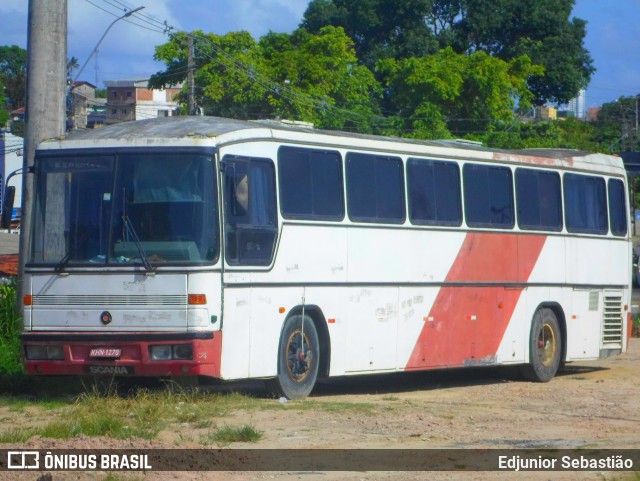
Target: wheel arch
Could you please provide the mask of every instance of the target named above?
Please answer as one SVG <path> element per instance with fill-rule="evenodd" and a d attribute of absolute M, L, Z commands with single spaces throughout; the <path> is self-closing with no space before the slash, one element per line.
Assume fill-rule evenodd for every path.
<path fill-rule="evenodd" d="M 561 357 L 560 359 L 561 365 L 566 361 L 567 345 L 567 329 L 566 318 L 564 310 L 561 305 L 557 302 L 544 302 L 539 304 L 534 312 L 534 316 L 540 309 L 545 308 L 552 310 L 555 315 L 558 322 L 561 334 Z"/>
<path fill-rule="evenodd" d="M 303 309 L 305 315 L 309 316 L 313 322 L 316 328 L 318 334 L 320 346 L 320 363 L 318 373 L 318 378 L 325 378 L 329 377 L 331 356 L 331 351 L 330 336 L 326 319 L 320 307 L 316 305 L 303 305 L 297 305 L 290 310 L 287 317 L 298 315 L 302 315 Z"/>

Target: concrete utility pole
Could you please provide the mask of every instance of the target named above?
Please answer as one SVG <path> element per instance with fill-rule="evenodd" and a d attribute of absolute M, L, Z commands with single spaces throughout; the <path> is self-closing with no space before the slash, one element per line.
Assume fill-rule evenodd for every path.
<path fill-rule="evenodd" d="M 66 121 L 66 94 L 67 24 L 67 0 L 29 0 L 28 19 L 28 35 L 27 52 L 28 56 L 26 105 L 25 114 L 25 138 L 22 201 L 22 213 L 20 234 L 19 289 L 19 302 L 22 303 L 22 283 L 25 261 L 29 251 L 29 238 L 31 218 L 26 214 L 30 213 L 33 202 L 33 174 L 29 171 L 33 167 L 36 147 L 42 140 L 58 137 L 65 133 Z"/>

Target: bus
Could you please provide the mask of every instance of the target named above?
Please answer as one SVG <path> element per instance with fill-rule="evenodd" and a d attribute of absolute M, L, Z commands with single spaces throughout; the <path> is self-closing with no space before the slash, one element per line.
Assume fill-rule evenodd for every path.
<path fill-rule="evenodd" d="M 37 149 L 33 170 L 34 196 L 23 284 L 24 330 L 21 338 L 26 371 L 33 375 L 212 378 L 225 380 L 263 379 L 276 394 L 292 399 L 308 397 L 319 379 L 363 374 L 483 366 L 515 365 L 528 380 L 548 382 L 565 362 L 597 359 L 625 352 L 630 332 L 631 234 L 627 180 L 622 160 L 613 156 L 562 149 L 498 150 L 463 141 L 421 141 L 320 130 L 272 121 L 242 121 L 211 117 L 173 117 L 122 123 L 43 142 Z"/>

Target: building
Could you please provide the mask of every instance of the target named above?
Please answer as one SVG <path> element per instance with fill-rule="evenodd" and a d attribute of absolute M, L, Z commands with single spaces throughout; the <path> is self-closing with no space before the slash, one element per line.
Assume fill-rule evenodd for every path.
<path fill-rule="evenodd" d="M 107 124 L 158 117 L 166 117 L 175 115 L 179 107 L 174 97 L 181 91 L 182 85 L 174 86 L 162 90 L 148 89 L 148 79 L 142 80 L 126 80 L 104 81 L 107 88 L 106 119 Z"/>
<path fill-rule="evenodd" d="M 21 107 L 19 108 L 14 110 L 10 112 L 10 120 L 13 121 L 24 121 L 25 119 L 25 107 Z"/>
<path fill-rule="evenodd" d="M 90 114 L 100 107 L 103 109 L 107 99 L 99 99 L 95 97 L 96 86 L 86 81 L 75 81 L 69 86 L 68 107 L 68 113 L 67 120 L 69 129 L 82 129 L 93 126 L 89 120 Z"/>
<path fill-rule="evenodd" d="M 598 115 L 601 109 L 601 107 L 592 107 L 588 109 L 587 114 L 587 120 L 591 122 L 596 121 L 598 117 Z"/>
<path fill-rule="evenodd" d="M 535 118 L 541 120 L 557 120 L 558 116 L 557 115 L 558 112 L 556 108 L 548 106 L 542 107 L 537 107 L 535 111 Z"/>
<path fill-rule="evenodd" d="M 579 93 L 577 97 L 569 101 L 567 108 L 567 112 L 573 117 L 577 119 L 587 119 L 586 100 L 586 92 L 583 88 Z"/>

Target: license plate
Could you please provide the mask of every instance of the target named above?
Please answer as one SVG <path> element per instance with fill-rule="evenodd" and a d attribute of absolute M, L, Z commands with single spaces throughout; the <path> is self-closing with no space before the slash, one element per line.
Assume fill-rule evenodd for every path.
<path fill-rule="evenodd" d="M 121 348 L 104 348 L 93 348 L 90 350 L 89 357 L 94 358 L 119 358 L 121 355 Z"/>

